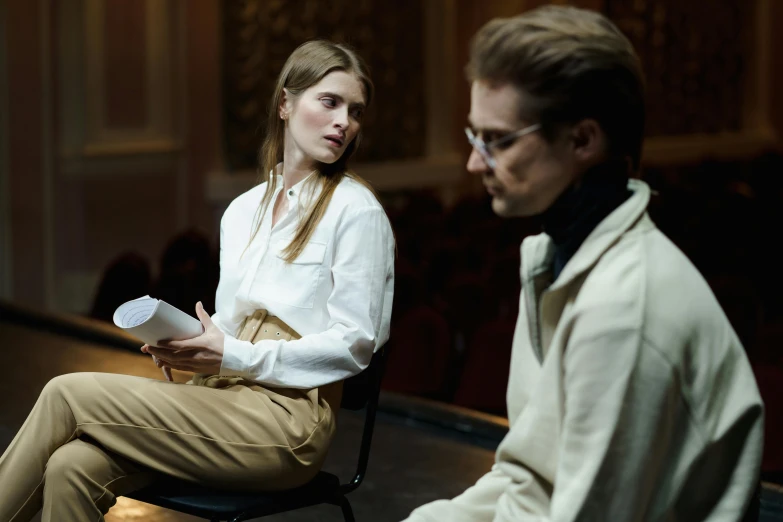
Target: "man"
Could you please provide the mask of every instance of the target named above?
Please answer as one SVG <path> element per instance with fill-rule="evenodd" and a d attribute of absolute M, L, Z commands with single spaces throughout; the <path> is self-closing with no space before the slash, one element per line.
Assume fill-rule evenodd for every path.
<path fill-rule="evenodd" d="M 468 137 L 474 147 L 466 168 L 481 178 L 492 197 L 492 208 L 500 217 L 541 215 L 545 232 L 522 242 L 520 312 L 515 333 L 507 398 L 510 430 L 498 448 L 495 465 L 477 484 L 453 500 L 433 502 L 412 512 L 409 522 L 636 521 L 738 521 L 744 517 L 757 484 L 762 446 L 762 404 L 744 350 L 704 279 L 682 253 L 655 226 L 646 213 L 650 190 L 642 181 L 628 179 L 639 168 L 644 121 L 643 78 L 639 61 L 627 39 L 604 17 L 588 10 L 549 6 L 514 18 L 489 21 L 473 39 L 467 72 L 472 85 Z"/>

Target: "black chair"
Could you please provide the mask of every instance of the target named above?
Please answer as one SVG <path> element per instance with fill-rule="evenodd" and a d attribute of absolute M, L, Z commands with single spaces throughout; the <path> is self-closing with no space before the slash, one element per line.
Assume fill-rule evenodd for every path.
<path fill-rule="evenodd" d="M 759 522 L 761 513 L 761 503 L 762 485 L 761 480 L 759 480 L 749 505 L 744 516 L 741 520 L 741 522 Z"/>
<path fill-rule="evenodd" d="M 358 411 L 366 406 L 365 419 L 356 473 L 350 482 L 341 485 L 338 476 L 320 470 L 316 477 L 306 485 L 287 491 L 254 493 L 246 492 L 241 493 L 208 488 L 197 484 L 172 479 L 157 482 L 145 488 L 126 495 L 130 498 L 169 509 L 208 519 L 213 522 L 229 521 L 234 522 L 270 515 L 324 503 L 340 506 L 346 522 L 355 521 L 352 509 L 346 495 L 360 486 L 366 472 L 375 420 L 380 389 L 388 348 L 383 348 L 375 353 L 368 368 L 359 374 L 344 381 L 341 408 Z"/>

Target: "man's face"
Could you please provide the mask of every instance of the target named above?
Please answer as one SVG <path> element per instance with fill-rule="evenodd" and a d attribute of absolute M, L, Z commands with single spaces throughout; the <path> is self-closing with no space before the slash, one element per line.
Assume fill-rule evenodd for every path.
<path fill-rule="evenodd" d="M 564 132 L 552 143 L 547 142 L 539 132 L 533 132 L 496 147 L 489 148 L 497 166 L 492 170 L 478 151 L 473 149 L 468 160 L 467 171 L 482 176 L 483 182 L 492 199 L 492 210 L 500 216 L 505 217 L 538 215 L 548 209 L 554 202 L 577 177 L 579 169 L 568 134 Z M 525 94 L 510 84 L 494 84 L 481 80 L 473 81 L 471 89 L 471 107 L 468 119 L 473 129 L 487 143 L 506 134 L 539 122 L 521 121 L 518 116 Z"/>

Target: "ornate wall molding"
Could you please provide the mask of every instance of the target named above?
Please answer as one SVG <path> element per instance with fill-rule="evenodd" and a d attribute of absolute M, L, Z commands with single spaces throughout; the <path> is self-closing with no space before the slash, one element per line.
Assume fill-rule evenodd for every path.
<path fill-rule="evenodd" d="M 44 264 L 45 298 L 47 307 L 52 310 L 57 308 L 56 281 L 56 265 L 54 193 L 55 189 L 54 140 L 53 118 L 54 114 L 53 70 L 52 31 L 53 25 L 51 4 L 46 0 L 40 0 L 41 26 L 41 75 L 42 87 L 41 91 L 42 125 L 42 140 L 41 149 L 42 155 L 43 199 L 43 250 Z"/>
<path fill-rule="evenodd" d="M 141 25 L 140 42 L 115 42 L 115 47 L 130 53 L 129 64 L 141 61 L 139 86 L 143 93 L 134 93 L 133 102 L 139 104 L 138 124 L 112 120 L 109 110 L 121 102 L 117 93 L 107 91 L 119 85 L 108 78 L 116 64 L 108 63 L 107 26 L 110 21 L 107 0 L 64 0 L 59 10 L 59 67 L 60 153 L 66 174 L 78 174 L 85 165 L 89 171 L 90 159 L 115 158 L 117 168 L 129 157 L 141 155 L 161 159 L 158 167 L 154 160 L 148 163 L 155 169 L 170 165 L 171 157 L 181 150 L 181 104 L 177 101 L 176 92 L 181 84 L 181 26 L 178 22 L 182 10 L 177 0 L 143 0 L 131 5 L 139 9 L 143 18 L 135 22 Z M 84 70 L 83 75 L 73 73 Z"/>
<path fill-rule="evenodd" d="M 56 114 L 51 114 L 55 147 L 51 152 L 55 187 L 67 196 L 54 200 L 55 216 L 67 216 L 55 222 L 56 256 L 52 256 L 57 276 L 53 287 L 56 309 L 82 313 L 93 295 L 94 285 L 100 272 L 96 267 L 105 263 L 114 252 L 134 245 L 144 251 L 174 231 L 187 225 L 189 178 L 183 144 L 187 92 L 185 88 L 187 50 L 185 45 L 187 0 L 59 0 L 55 3 L 40 0 L 53 5 L 55 43 L 52 47 L 52 56 L 58 76 L 51 83 Z M 154 220 L 128 228 L 125 245 L 108 242 L 105 224 L 118 215 L 133 215 L 133 203 L 124 206 L 128 200 L 143 208 L 157 207 L 155 230 L 148 230 L 145 236 L 135 236 L 133 231 L 149 226 Z"/>
<path fill-rule="evenodd" d="M 605 0 L 605 12 L 631 40 L 640 56 L 647 76 L 647 137 L 644 156 L 646 165 L 661 165 L 696 162 L 705 159 L 734 159 L 756 155 L 778 147 L 778 138 L 769 119 L 771 21 L 769 0 L 719 0 L 708 2 L 681 2 L 677 0 Z"/>
<path fill-rule="evenodd" d="M 745 93 L 744 76 L 749 72 L 747 36 L 752 28 L 747 0 L 717 0 L 709 2 L 684 2 L 677 0 L 606 0 L 606 12 L 629 38 L 640 56 L 647 78 L 648 121 L 647 130 L 649 136 L 736 132 L 743 128 L 743 101 Z"/>
<path fill-rule="evenodd" d="M 8 82 L 3 80 L 0 84 L 0 298 L 10 299 L 13 292 L 11 233 L 12 229 L 11 225 L 9 163 L 8 154 L 9 150 L 8 93 Z M 0 77 L 8 78 L 7 47 L 6 38 L 0 38 Z M 5 2 L 0 2 L 0 34 L 6 35 L 7 14 Z"/>

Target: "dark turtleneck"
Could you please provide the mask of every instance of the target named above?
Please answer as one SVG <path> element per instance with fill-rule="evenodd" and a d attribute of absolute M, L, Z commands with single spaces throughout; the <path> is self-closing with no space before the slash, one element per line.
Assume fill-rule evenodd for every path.
<path fill-rule="evenodd" d="M 627 200 L 631 193 L 627 188 L 628 178 L 627 165 L 625 161 L 610 161 L 593 167 L 585 172 L 578 183 L 569 187 L 541 217 L 544 231 L 552 238 L 555 247 L 553 273 L 553 281 L 557 278 L 566 264 L 597 225 L 614 210 Z"/>

